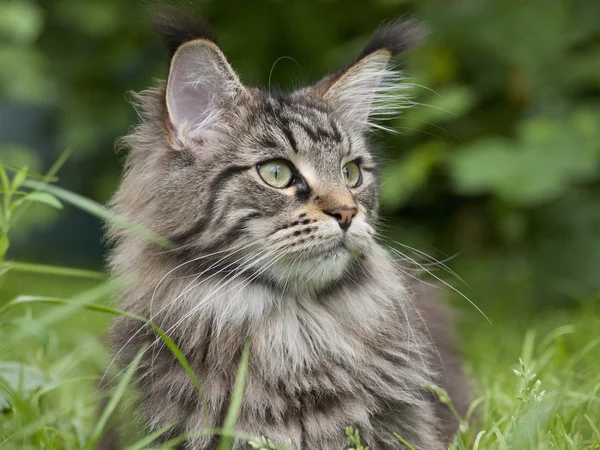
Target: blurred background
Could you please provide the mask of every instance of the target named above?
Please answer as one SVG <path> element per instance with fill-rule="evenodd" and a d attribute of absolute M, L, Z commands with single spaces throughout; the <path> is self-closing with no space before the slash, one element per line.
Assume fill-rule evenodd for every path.
<path fill-rule="evenodd" d="M 467 296 L 491 317 L 497 330 L 507 323 L 529 325 L 533 319 L 548 312 L 586 308 L 600 299 L 600 2 L 585 0 L 379 0 L 263 1 L 259 2 L 206 0 L 185 3 L 201 12 L 213 26 L 230 61 L 247 84 L 289 88 L 318 79 L 354 57 L 379 23 L 409 13 L 430 24 L 429 39 L 397 61 L 411 84 L 415 106 L 392 124 L 400 133 L 374 137 L 383 152 L 382 203 L 385 235 L 444 261 L 467 283 L 449 276 L 434 265 L 429 267 Z M 152 29 L 145 7 L 141 2 L 117 0 L 3 0 L 0 4 L 0 161 L 44 173 L 67 147 L 74 152 L 60 172 L 58 185 L 103 203 L 115 192 L 124 155 L 114 151 L 114 141 L 138 121 L 135 112 L 126 100 L 126 91 L 140 91 L 167 75 L 167 54 Z M 105 251 L 100 220 L 69 206 L 63 212 L 42 206 L 32 208 L 12 233 L 9 259 L 101 270 Z M 455 300 L 466 311 L 464 320 L 478 323 L 484 320 L 463 298 Z"/>
<path fill-rule="evenodd" d="M 431 31 L 426 41 L 397 61 L 407 78 L 415 105 L 390 125 L 400 133 L 373 136 L 382 153 L 382 227 L 389 244 L 419 261 L 432 273 L 423 275 L 426 283 L 438 277 L 450 285 L 447 295 L 460 312 L 459 330 L 468 371 L 474 383 L 484 430 L 499 430 L 486 435 L 481 448 L 599 448 L 600 412 L 600 174 L 600 0 L 274 0 L 202 0 L 183 3 L 201 12 L 213 26 L 227 56 L 246 84 L 290 88 L 315 81 L 354 58 L 379 23 L 408 13 L 428 23 Z M 114 151 L 114 142 L 139 120 L 126 99 L 126 92 L 143 90 L 167 75 L 168 54 L 154 34 L 142 1 L 106 0 L 0 0 L 0 163 L 7 169 L 27 166 L 32 172 L 45 173 L 68 147 L 73 153 L 60 171 L 56 185 L 104 204 L 111 198 L 119 182 L 124 154 Z M 31 438 L 32 447 L 65 450 L 89 435 L 96 416 L 93 381 L 108 365 L 100 338 L 112 317 L 80 309 L 82 304 L 107 297 L 110 292 L 97 287 L 101 273 L 42 274 L 48 266 L 23 271 L 0 264 L 0 375 L 14 387 L 22 384 L 17 374 L 28 370 L 27 386 L 56 391 L 47 407 L 14 409 L 21 424 L 34 423 L 46 408 L 50 425 Z M 67 204 L 61 210 L 37 203 L 11 229 L 7 260 L 102 271 L 106 251 L 101 220 Z M 79 302 L 80 308 L 20 305 L 4 315 L 6 302 L 22 295 L 57 296 Z M 537 429 L 527 426 L 543 445 L 509 440 L 519 423 L 532 424 L 522 405 L 540 405 Z M 0 438 L 14 436 L 15 448 L 23 449 L 23 440 L 0 420 Z M 491 320 L 489 324 L 466 298 L 481 308 Z M 73 438 L 56 440 L 54 428 Z M 8 403 L 0 398 L 0 409 L 6 414 Z M 5 242 L 0 234 L 0 263 Z M 541 389 L 550 392 L 543 405 Z M 455 275 L 433 260 L 447 264 Z M 593 428 L 597 447 L 591 447 Z M 533 370 L 543 379 L 542 389 Z"/>

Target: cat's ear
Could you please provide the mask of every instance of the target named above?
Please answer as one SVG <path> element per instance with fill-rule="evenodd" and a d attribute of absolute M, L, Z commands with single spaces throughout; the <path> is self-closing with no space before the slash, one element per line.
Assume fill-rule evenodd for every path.
<path fill-rule="evenodd" d="M 349 126 L 358 131 L 363 131 L 369 126 L 377 128 L 386 128 L 377 123 L 378 119 L 397 115 L 399 109 L 406 106 L 406 97 L 402 94 L 406 86 L 402 84 L 402 75 L 390 66 L 390 61 L 393 56 L 410 48 L 422 39 L 426 33 L 424 26 L 414 20 L 398 21 L 391 24 L 382 26 L 377 30 L 361 54 L 350 64 L 338 72 L 325 78 L 315 85 L 314 89 Z"/>
<path fill-rule="evenodd" d="M 172 58 L 166 90 L 166 104 L 169 123 L 168 127 L 174 141 L 184 143 L 191 140 L 201 145 L 213 134 L 225 125 L 227 113 L 233 106 L 236 99 L 244 89 L 237 76 L 218 47 L 213 43 L 207 40 L 193 40 L 185 43 L 178 48 Z"/>
<path fill-rule="evenodd" d="M 205 23 L 200 19 L 184 12 L 164 8 L 159 11 L 154 10 L 154 17 L 159 29 L 171 52 L 171 60 L 165 95 L 167 128 L 174 143 L 178 146 L 192 146 L 201 147 L 227 125 L 227 118 L 239 96 L 245 92 L 244 87 L 223 54 Z"/>

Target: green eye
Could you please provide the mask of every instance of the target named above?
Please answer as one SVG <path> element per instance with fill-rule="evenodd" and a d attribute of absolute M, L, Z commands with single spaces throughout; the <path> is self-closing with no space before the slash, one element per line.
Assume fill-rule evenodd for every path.
<path fill-rule="evenodd" d="M 260 177 L 269 185 L 276 188 L 285 188 L 289 186 L 293 178 L 293 173 L 289 163 L 283 160 L 275 160 L 260 164 L 257 166 Z"/>
<path fill-rule="evenodd" d="M 352 187 L 356 187 L 361 184 L 362 179 L 361 172 L 359 167 L 357 163 L 353 162 L 348 162 L 342 169 L 342 174 L 345 182 L 347 186 Z"/>

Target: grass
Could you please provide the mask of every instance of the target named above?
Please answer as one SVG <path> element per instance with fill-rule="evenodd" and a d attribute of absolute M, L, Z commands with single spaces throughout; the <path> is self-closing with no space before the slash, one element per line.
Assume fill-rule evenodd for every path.
<path fill-rule="evenodd" d="M 94 214 L 130 226 L 95 203 L 58 189 L 47 190 L 44 184 L 29 179 L 52 180 L 57 170 L 44 177 L 31 174 L 24 169 L 0 167 L 1 198 L 0 235 L 0 449 L 88 450 L 93 448 L 119 409 L 131 407 L 133 366 L 113 380 L 110 397 L 104 409 L 100 408 L 101 399 L 96 389 L 99 378 L 109 363 L 101 337 L 113 316 L 124 313 L 111 307 L 108 300 L 122 282 L 106 282 L 98 272 L 4 260 L 14 219 L 26 205 L 41 204 L 45 207 L 62 208 L 63 203 L 73 203 Z M 528 315 L 525 311 L 492 316 L 493 326 L 475 315 L 468 315 L 461 329 L 463 347 L 476 396 L 468 415 L 461 418 L 461 429 L 451 449 L 600 449 L 600 310 L 582 308 Z M 219 450 L 230 448 L 243 390 L 248 352 L 252 350 L 247 346 L 243 354 L 231 408 L 223 430 L 207 430 L 203 432 L 221 434 Z M 127 449 L 157 448 L 154 442 L 166 428 L 148 436 L 132 433 Z M 246 437 L 253 449 L 282 449 L 265 437 Z M 191 376 L 195 375 L 174 343 L 163 333 L 162 338 Z M 346 434 L 353 449 L 364 450 L 358 430 L 347 429 Z M 443 391 L 430 386 L 445 403 L 452 404 Z M 176 439 L 158 448 L 174 448 L 181 439 Z M 411 444 L 398 435 L 399 442 L 411 449 Z"/>

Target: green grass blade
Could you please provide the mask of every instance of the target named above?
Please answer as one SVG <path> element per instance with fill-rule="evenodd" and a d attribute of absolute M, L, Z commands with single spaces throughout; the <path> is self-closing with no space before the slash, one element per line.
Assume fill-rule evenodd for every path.
<path fill-rule="evenodd" d="M 584 414 L 584 416 L 587 421 L 592 429 L 595 439 L 597 445 L 600 446 L 600 431 L 591 418 L 586 414 Z"/>
<path fill-rule="evenodd" d="M 222 433 L 222 437 L 219 444 L 218 450 L 227 450 L 231 448 L 232 438 L 241 407 L 248 367 L 249 351 L 250 342 L 246 341 L 243 348 L 241 360 L 236 378 L 232 399 L 223 427 Z"/>
<path fill-rule="evenodd" d="M 208 404 L 199 380 L 186 358 L 176 344 L 160 327 L 151 321 L 141 316 L 108 306 L 92 303 L 88 303 L 80 306 L 87 310 L 111 314 L 112 315 L 125 317 L 142 322 L 150 326 L 160 337 L 182 366 L 192 381 L 199 393 L 204 407 L 204 415 L 208 421 Z M 20 304 L 35 303 L 40 303 L 55 304 L 68 306 L 74 301 L 66 299 L 54 297 L 36 296 L 19 296 L 0 308 L 0 315 L 9 309 Z"/>
<path fill-rule="evenodd" d="M 49 304 L 68 305 L 73 301 L 64 298 L 44 296 L 20 295 L 3 306 L 0 310 L 0 314 L 4 313 L 7 310 L 15 306 L 23 304 L 36 303 Z M 149 321 L 141 316 L 133 314 L 108 306 L 92 303 L 81 305 L 83 309 L 128 317 L 140 321 L 147 322 Z"/>
<path fill-rule="evenodd" d="M 138 352 L 133 362 L 129 365 L 110 400 L 103 412 L 87 444 L 84 448 L 86 450 L 92 450 L 103 435 L 107 423 L 119 403 L 124 395 L 131 382 L 132 378 L 140 363 L 146 348 L 142 347 Z"/>
<path fill-rule="evenodd" d="M 523 341 L 523 344 L 521 353 L 521 357 L 524 362 L 529 365 L 532 361 L 534 352 L 535 344 L 536 334 L 535 330 L 528 330 Z"/>
<path fill-rule="evenodd" d="M 409 443 L 402 437 L 399 434 L 395 433 L 394 432 L 394 436 L 410 450 L 415 450 L 415 447 L 413 446 Z"/>
<path fill-rule="evenodd" d="M 500 430 L 496 424 L 494 424 L 493 430 L 495 435 L 496 435 L 498 442 L 498 446 L 503 450 L 510 450 Z"/>
<path fill-rule="evenodd" d="M 142 439 L 131 445 L 125 448 L 124 450 L 142 450 L 146 448 L 162 435 L 164 433 L 172 428 L 175 424 L 170 424 L 156 430 Z"/>
<path fill-rule="evenodd" d="M 483 436 L 486 434 L 486 431 L 480 431 L 477 435 L 473 445 L 473 450 L 479 450 L 479 445 Z"/>
<path fill-rule="evenodd" d="M 51 181 L 66 162 L 72 153 L 72 149 L 68 146 L 59 156 L 44 176 L 43 181 L 47 183 Z"/>
<path fill-rule="evenodd" d="M 65 202 L 77 207 L 86 212 L 97 217 L 114 224 L 119 227 L 124 229 L 128 229 L 145 238 L 165 248 L 170 249 L 175 248 L 174 244 L 132 221 L 122 216 L 115 214 L 99 203 L 82 196 L 61 188 L 32 180 L 27 180 L 23 184 L 30 188 L 35 189 L 44 190 Z"/>
<path fill-rule="evenodd" d="M 455 436 L 455 440 L 458 450 L 467 450 L 465 443 L 464 443 L 462 434 L 459 432 L 457 432 Z"/>
<path fill-rule="evenodd" d="M 7 234 L 9 229 L 10 223 L 10 215 L 11 197 L 12 191 L 10 187 L 10 183 L 4 167 L 0 164 L 0 184 L 2 188 L 3 192 L 1 205 L 2 215 L 2 221 L 0 225 L 2 233 L 2 237 L 8 242 L 8 238 Z M 5 246 L 8 248 L 8 245 Z"/>
<path fill-rule="evenodd" d="M 157 325 L 150 321 L 146 321 L 161 338 L 176 358 L 180 364 L 189 376 L 200 395 L 203 403 L 205 417 L 208 422 L 208 405 L 207 400 L 198 378 L 184 355 L 172 339 L 161 329 Z"/>
<path fill-rule="evenodd" d="M 101 280 L 106 279 L 103 273 L 94 271 L 79 269 L 57 266 L 37 264 L 9 261 L 5 261 L 0 267 L 1 268 L 17 271 L 24 272 L 62 276 L 81 278 L 85 278 Z"/>
<path fill-rule="evenodd" d="M 85 291 L 66 302 L 62 307 L 54 309 L 37 320 L 41 325 L 47 327 L 56 323 L 70 316 L 83 309 L 88 305 L 113 294 L 125 284 L 122 280 L 115 280 L 103 283 Z M 23 338 L 35 330 L 26 329 L 22 329 L 10 336 L 10 340 L 18 340 Z M 0 313 L 4 312 L 5 308 L 9 306 L 13 306 L 13 303 L 23 303 L 25 299 L 17 297 L 14 301 L 9 302 L 9 304 L 0 309 Z"/>

